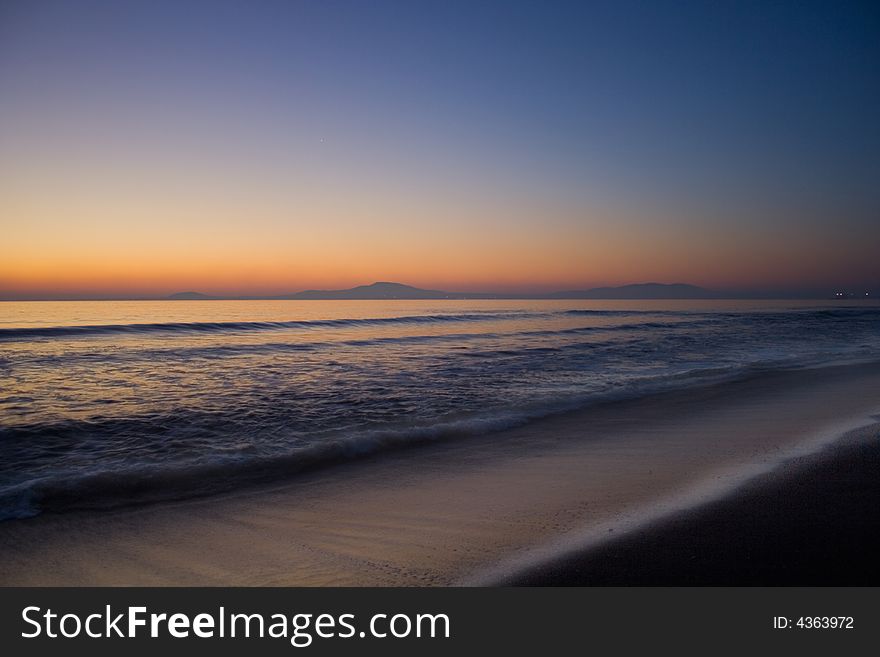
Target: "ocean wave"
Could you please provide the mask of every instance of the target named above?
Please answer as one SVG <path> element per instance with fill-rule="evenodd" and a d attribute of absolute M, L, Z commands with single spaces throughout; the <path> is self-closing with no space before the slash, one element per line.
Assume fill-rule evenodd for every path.
<path fill-rule="evenodd" d="M 0 397 L 0 512 L 10 518 L 69 508 L 114 506 L 218 492 L 379 451 L 431 440 L 483 434 L 610 400 L 696 386 L 795 367 L 810 367 L 880 355 L 880 307 L 704 311 L 696 305 L 681 311 L 559 307 L 461 306 L 406 316 L 275 321 L 115 324 L 109 315 L 103 325 L 0 328 L 0 375 L 4 380 Z M 160 339 L 145 339 L 144 334 L 164 334 Z"/>
<path fill-rule="evenodd" d="M 74 443 L 99 433 L 137 436 L 139 427 L 159 427 L 163 434 L 163 449 L 135 465 L 106 468 L 80 456 L 78 470 L 56 469 L 0 488 L 0 520 L 31 517 L 41 513 L 115 508 L 218 494 L 248 486 L 282 481 L 306 470 L 335 465 L 371 454 L 435 441 L 480 436 L 518 427 L 556 415 L 582 410 L 599 404 L 724 383 L 786 369 L 815 366 L 820 362 L 777 359 L 738 365 L 697 367 L 677 373 L 632 378 L 626 385 L 613 384 L 587 395 L 577 395 L 456 417 L 443 416 L 426 423 L 415 422 L 319 431 L 307 437 L 309 441 L 291 440 L 289 449 L 266 454 L 255 447 L 261 443 L 259 436 L 239 437 L 233 443 L 216 445 L 206 454 L 184 460 L 161 455 L 177 453 L 166 448 L 182 439 L 173 435 L 176 427 L 191 427 L 196 421 L 189 410 L 163 417 L 106 419 L 103 427 L 86 421 L 65 421 L 54 424 L 39 423 L 29 427 L 0 428 L 0 438 L 6 445 L 25 444 L 37 437 L 55 436 L 56 444 L 44 447 L 63 454 L 66 443 Z M 206 424 L 223 425 L 222 418 L 201 419 Z"/>
<path fill-rule="evenodd" d="M 677 316 L 687 319 L 712 316 L 715 320 L 735 319 L 753 322 L 791 322 L 794 316 L 810 319 L 845 319 L 880 318 L 880 306 L 863 308 L 826 308 L 777 312 L 711 312 L 679 310 L 576 309 L 544 312 L 493 312 L 489 311 L 453 314 L 409 315 L 393 317 L 367 317 L 259 322 L 168 322 L 125 324 L 101 324 L 0 328 L 0 341 L 63 337 L 152 333 L 221 333 L 259 331 L 274 331 L 298 328 L 340 328 L 360 326 L 377 326 L 399 324 L 433 324 L 455 322 L 489 322 L 520 319 L 537 319 L 558 316 L 584 317 Z M 665 324 L 647 322 L 641 325 L 649 328 Z M 624 328 L 633 328 L 640 325 L 635 324 Z"/>
<path fill-rule="evenodd" d="M 662 317 L 677 315 L 692 316 L 700 313 L 663 311 L 615 310 L 589 310 L 585 309 L 543 312 L 478 312 L 470 313 L 417 315 L 371 318 L 349 318 L 281 321 L 193 322 L 176 322 L 26 327 L 0 328 L 0 341 L 93 336 L 160 333 L 227 333 L 283 330 L 287 329 L 338 328 L 365 326 L 437 324 L 483 322 L 560 317 L 623 317 L 645 315 Z"/>
<path fill-rule="evenodd" d="M 487 433 L 513 427 L 528 421 L 527 414 L 510 412 L 482 417 L 442 421 L 429 425 L 400 426 L 345 432 L 332 432 L 309 444 L 298 446 L 285 453 L 270 455 L 250 455 L 252 443 L 245 441 L 226 449 L 217 450 L 216 458 L 184 463 L 170 463 L 42 477 L 0 489 L 0 520 L 30 517 L 45 512 L 90 509 L 106 509 L 222 493 L 243 486 L 277 481 L 315 467 L 332 465 L 380 451 L 428 441 Z"/>
<path fill-rule="evenodd" d="M 607 309 L 573 309 L 564 311 L 560 314 L 575 316 L 615 317 L 622 316 L 651 315 L 661 316 L 666 315 L 703 314 L 698 312 L 688 311 L 666 310 Z"/>
<path fill-rule="evenodd" d="M 434 324 L 463 322 L 490 322 L 523 319 L 537 319 L 562 316 L 577 317 L 626 317 L 633 316 L 680 317 L 684 320 L 699 321 L 700 317 L 713 318 L 707 321 L 721 321 L 731 319 L 753 323 L 791 322 L 793 318 L 824 320 L 829 319 L 847 319 L 880 318 L 880 308 L 831 308 L 826 308 L 781 312 L 707 312 L 691 310 L 583 309 L 541 312 L 495 312 L 489 311 L 453 314 L 438 314 L 367 318 L 351 318 L 275 321 L 187 322 L 173 322 L 0 328 L 0 341 L 11 341 L 35 339 L 154 333 L 226 333 L 282 330 L 287 329 L 338 328 L 403 324 Z M 663 327 L 667 323 L 661 321 L 620 325 L 621 329 Z M 602 330 L 603 327 L 585 327 L 577 330 Z"/>
<path fill-rule="evenodd" d="M 609 333 L 623 333 L 649 329 L 695 329 L 716 325 L 718 321 L 708 318 L 665 322 L 644 322 L 591 326 L 578 326 L 565 328 L 506 331 L 463 332 L 371 337 L 367 338 L 307 341 L 267 342 L 232 344 L 204 344 L 196 345 L 178 344 L 166 347 L 139 347 L 112 352 L 70 351 L 59 354 L 21 354 L 17 356 L 17 364 L 24 364 L 53 366 L 78 361 L 91 361 L 103 364 L 114 362 L 173 357 L 184 358 L 207 358 L 259 353 L 310 352 L 328 349 L 370 347 L 389 345 L 409 345 L 443 343 L 460 343 L 471 346 L 490 340 L 560 337 Z M 532 351 L 532 346 L 523 349 Z"/>
<path fill-rule="evenodd" d="M 470 313 L 466 314 L 444 314 L 401 316 L 380 318 L 351 318 L 260 322 L 256 321 L 242 322 L 175 322 L 95 325 L 78 325 L 38 327 L 0 328 L 0 341 L 44 338 L 153 333 L 214 333 L 264 331 L 273 331 L 298 328 L 339 328 L 359 326 L 375 326 L 401 324 L 433 324 L 440 323 L 493 321 L 537 316 L 533 313 L 508 313 L 504 314 Z"/>

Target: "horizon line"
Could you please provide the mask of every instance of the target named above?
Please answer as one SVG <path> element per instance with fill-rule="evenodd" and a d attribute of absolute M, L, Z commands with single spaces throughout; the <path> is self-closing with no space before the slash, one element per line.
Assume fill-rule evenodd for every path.
<path fill-rule="evenodd" d="M 9 296 L 0 294 L 0 301 L 8 302 L 65 301 L 109 301 L 260 300 L 290 300 L 294 301 L 331 300 L 362 300 L 366 301 L 399 300 L 516 300 L 578 300 L 646 300 L 703 299 L 707 300 L 736 299 L 816 299 L 839 300 L 874 299 L 870 285 L 857 287 L 851 286 L 830 287 L 824 290 L 813 288 L 752 288 L 740 289 L 730 288 L 712 289 L 688 283 L 660 283 L 653 281 L 591 287 L 577 287 L 541 292 L 514 291 L 510 292 L 476 291 L 460 292 L 418 287 L 407 284 L 389 281 L 376 281 L 369 284 L 360 284 L 349 288 L 307 289 L 282 294 L 207 294 L 192 289 L 168 293 L 141 294 L 131 293 L 109 294 L 56 294 Z M 443 296 L 428 297 L 320 298 L 320 294 L 341 294 L 380 286 L 391 286 Z M 675 288 L 689 288 L 700 296 L 631 297 L 613 297 L 614 291 L 640 287 L 662 289 Z M 586 298 L 582 295 L 604 293 L 612 296 Z"/>

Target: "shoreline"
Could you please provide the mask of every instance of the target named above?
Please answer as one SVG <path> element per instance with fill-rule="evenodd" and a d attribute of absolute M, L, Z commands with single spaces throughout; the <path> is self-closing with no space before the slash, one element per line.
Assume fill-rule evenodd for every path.
<path fill-rule="evenodd" d="M 695 509 L 714 496 L 726 497 L 745 481 L 800 453 L 814 452 L 854 427 L 867 425 L 880 404 L 880 363 L 770 373 L 753 379 L 623 401 L 539 421 L 492 435 L 438 443 L 374 456 L 309 473 L 288 482 L 207 498 L 108 511 L 52 514 L 0 523 L 0 585 L 415 585 L 494 584 L 537 565 L 555 562 L 561 553 L 582 550 L 591 533 L 618 534 L 668 514 L 679 503 Z"/>
<path fill-rule="evenodd" d="M 758 475 L 724 497 L 656 519 L 625 534 L 511 575 L 496 584 L 511 586 L 876 586 L 880 581 L 880 563 L 875 559 L 880 547 L 880 460 L 880 422 L 851 432 L 819 452 L 790 460 L 768 473 Z"/>
<path fill-rule="evenodd" d="M 691 392 L 698 394 L 727 386 L 746 386 L 752 381 L 804 371 L 879 366 L 880 361 L 855 358 L 830 364 L 799 365 L 773 370 L 744 370 L 726 378 L 695 379 L 681 386 L 670 388 L 646 386 L 645 390 L 599 396 L 587 402 L 573 405 L 561 404 L 543 410 L 539 407 L 521 413 L 510 411 L 471 420 L 453 420 L 433 425 L 413 425 L 406 429 L 395 427 L 373 430 L 374 436 L 362 445 L 346 439 L 293 454 L 231 466 L 220 463 L 184 467 L 151 473 L 133 472 L 127 476 L 111 473 L 97 473 L 71 484 L 43 483 L 31 492 L 33 496 L 19 502 L 26 511 L 20 514 L 0 512 L 0 531 L 4 522 L 71 513 L 121 512 L 147 507 L 246 494 L 291 483 L 297 478 L 328 469 L 332 470 L 401 453 L 429 451 L 438 444 L 449 445 L 459 441 L 486 441 L 497 435 L 504 436 L 536 422 L 539 426 L 554 419 L 589 414 L 632 404 L 661 403 L 668 399 L 675 400 Z M 487 427 L 480 431 L 461 426 L 470 423 Z M 423 436 L 399 438 L 408 432 Z M 851 427 L 841 426 L 836 432 L 844 433 Z"/>

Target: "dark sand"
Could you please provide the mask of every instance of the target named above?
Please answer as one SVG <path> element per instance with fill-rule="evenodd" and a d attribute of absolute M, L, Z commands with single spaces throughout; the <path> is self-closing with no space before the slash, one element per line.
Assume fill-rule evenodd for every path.
<path fill-rule="evenodd" d="M 746 585 L 763 586 L 880 586 L 880 424 L 851 433 L 841 444 L 831 446 L 817 454 L 790 461 L 770 473 L 756 477 L 728 497 L 657 521 L 589 550 L 544 564 L 508 580 L 506 584 L 533 586 L 652 586 Z"/>
<path fill-rule="evenodd" d="M 547 583 L 764 583 L 771 574 L 781 582 L 780 561 L 790 561 L 790 583 L 809 584 L 837 568 L 850 568 L 847 583 L 878 583 L 864 550 L 878 514 L 875 460 L 858 461 L 877 451 L 845 452 L 790 483 L 787 460 L 816 453 L 858 427 L 869 426 L 880 407 L 880 363 L 759 374 L 743 380 L 598 406 L 498 433 L 400 450 L 292 477 L 289 481 L 212 497 L 113 510 L 68 512 L 0 523 L 0 583 L 7 585 L 488 585 L 506 582 L 525 572 L 539 573 Z M 724 512 L 688 511 L 675 531 L 642 530 L 659 519 L 697 507 L 730 509 Z M 746 492 L 731 494 L 757 476 L 777 489 L 747 487 Z M 559 560 L 561 554 L 588 554 L 585 562 Z M 876 433 L 858 434 L 876 446 Z M 826 555 L 836 555 L 838 563 L 821 563 Z"/>

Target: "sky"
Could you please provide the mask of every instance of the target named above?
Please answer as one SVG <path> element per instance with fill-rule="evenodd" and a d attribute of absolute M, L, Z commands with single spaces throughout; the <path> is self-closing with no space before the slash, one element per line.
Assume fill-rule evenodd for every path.
<path fill-rule="evenodd" d="M 0 299 L 162 296 L 182 290 L 231 295 L 281 294 L 309 288 L 342 288 L 383 279 L 454 291 L 536 292 L 651 281 L 691 283 L 721 290 L 797 293 L 880 287 L 880 4 L 863 2 L 648 2 L 268 1 L 2 1 L 0 8 Z"/>

